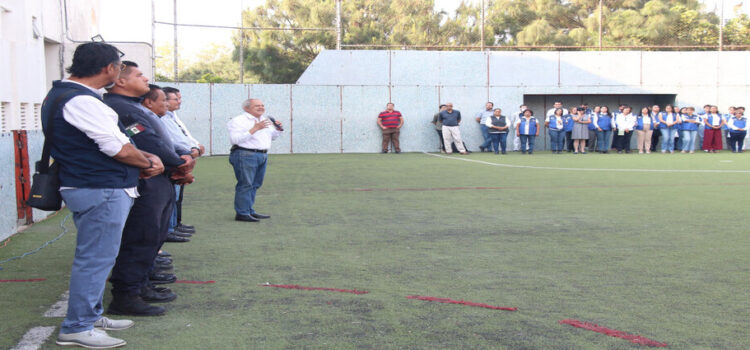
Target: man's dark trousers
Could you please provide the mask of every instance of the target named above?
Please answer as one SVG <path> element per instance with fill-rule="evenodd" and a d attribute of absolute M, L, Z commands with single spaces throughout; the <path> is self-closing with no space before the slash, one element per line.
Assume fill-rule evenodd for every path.
<path fill-rule="evenodd" d="M 110 280 L 113 294 L 131 295 L 139 295 L 142 287 L 148 279 L 148 273 L 158 252 L 158 250 L 166 239 L 169 225 L 169 220 L 172 214 L 175 198 L 174 187 L 166 175 L 162 174 L 148 179 L 139 180 L 138 192 L 140 196 L 136 199 L 126 222 L 119 252 Z"/>

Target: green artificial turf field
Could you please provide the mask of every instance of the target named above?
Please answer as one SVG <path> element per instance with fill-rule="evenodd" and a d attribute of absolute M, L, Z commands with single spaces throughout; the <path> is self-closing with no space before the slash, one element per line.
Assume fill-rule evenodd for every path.
<path fill-rule="evenodd" d="M 646 346 L 558 323 L 562 319 L 577 319 L 666 343 L 673 349 L 750 349 L 750 298 L 750 252 L 747 200 L 750 190 L 750 159 L 747 154 L 555 155 L 543 152 L 531 156 L 479 154 L 456 156 L 413 154 L 272 155 L 265 182 L 257 197 L 256 210 L 274 216 L 259 223 L 234 222 L 233 199 L 234 176 L 226 157 L 201 158 L 196 169 L 196 182 L 185 190 L 184 220 L 199 230 L 190 243 L 166 243 L 166 249 L 173 254 L 179 280 L 216 280 L 214 284 L 171 284 L 178 296 L 164 317 L 136 318 L 135 328 L 109 334 L 126 339 L 132 349 L 634 349 Z M 41 317 L 66 289 L 75 241 L 75 226 L 68 220 L 69 234 L 33 255 L 1 265 L 0 279 L 47 278 L 39 283 L 0 283 L 0 349 L 13 347 L 31 326 L 59 326 L 60 319 Z M 17 235 L 0 252 L 0 260 L 31 250 L 61 233 L 60 223 L 69 213 L 65 210 Z M 517 308 L 509 311 L 406 299 L 411 295 L 433 296 Z M 262 287 L 264 283 L 365 290 L 368 295 Z M 57 330 L 42 348 L 53 348 Z"/>

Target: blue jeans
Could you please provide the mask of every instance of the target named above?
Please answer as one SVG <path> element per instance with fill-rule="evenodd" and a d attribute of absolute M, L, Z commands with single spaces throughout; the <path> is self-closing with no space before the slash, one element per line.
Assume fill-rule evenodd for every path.
<path fill-rule="evenodd" d="M 107 278 L 115 262 L 120 246 L 122 232 L 133 201 L 123 189 L 107 189 L 79 188 L 60 191 L 68 209 L 72 212 L 77 232 L 75 257 L 72 266 L 69 289 L 70 293 L 67 314 L 62 323 L 60 332 L 64 334 L 83 332 L 93 328 L 93 323 L 100 318 L 103 310 L 102 299 Z"/>
<path fill-rule="evenodd" d="M 504 133 L 490 133 L 491 142 L 492 148 L 495 154 L 496 154 L 501 150 L 503 154 L 506 153 L 506 149 L 507 137 L 508 133 Z"/>
<path fill-rule="evenodd" d="M 175 189 L 175 202 L 173 206 L 173 211 L 169 221 L 169 227 L 168 232 L 170 233 L 174 232 L 175 229 L 178 223 L 177 216 L 178 212 L 177 205 L 177 201 L 179 200 L 180 192 L 180 185 L 173 185 Z"/>
<path fill-rule="evenodd" d="M 268 158 L 266 153 L 259 153 L 238 149 L 231 152 L 229 161 L 233 167 L 237 183 L 235 187 L 235 195 L 234 206 L 235 210 L 238 215 L 250 215 L 255 213 L 253 207 L 257 191 L 262 185 L 265 173 Z"/>
<path fill-rule="evenodd" d="M 662 152 L 669 151 L 674 151 L 675 147 L 675 136 L 677 133 L 677 129 L 662 127 L 660 130 L 662 137 L 662 141 L 661 148 Z"/>
<path fill-rule="evenodd" d="M 551 149 L 553 152 L 558 151 L 562 151 L 563 149 L 565 135 L 565 131 L 563 130 L 557 130 L 549 129 L 550 140 L 551 144 Z"/>
<path fill-rule="evenodd" d="M 693 152 L 695 149 L 696 135 L 697 137 L 698 131 L 696 130 L 682 130 L 682 151 L 689 152 Z"/>
<path fill-rule="evenodd" d="M 598 150 L 604 152 L 604 151 L 608 151 L 608 147 L 610 146 L 610 138 L 612 134 L 612 130 L 604 130 L 600 131 L 596 130 L 597 136 L 597 146 Z"/>
<path fill-rule="evenodd" d="M 533 153 L 535 140 L 535 135 L 525 135 L 521 134 L 520 136 L 521 148 L 522 153 L 526 153 L 528 151 L 529 153 Z"/>
<path fill-rule="evenodd" d="M 489 128 L 485 125 L 484 124 L 480 124 L 480 128 L 484 141 L 480 147 L 489 150 L 491 141 L 491 137 L 489 132 Z"/>

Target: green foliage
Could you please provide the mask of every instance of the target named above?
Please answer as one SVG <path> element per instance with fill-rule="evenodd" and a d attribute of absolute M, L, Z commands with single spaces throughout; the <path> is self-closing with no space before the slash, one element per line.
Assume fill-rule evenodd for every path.
<path fill-rule="evenodd" d="M 705 11 L 697 0 L 609 0 L 602 3 L 600 20 L 600 0 L 486 0 L 484 44 L 488 46 L 598 46 L 600 39 L 598 30 L 602 27 L 601 45 L 606 46 L 640 46 L 717 45 L 719 38 L 719 20 L 715 13 Z M 209 47 L 204 55 L 181 70 L 180 81 L 221 82 L 239 82 L 238 63 L 242 54 L 246 82 L 271 83 L 294 83 L 321 50 L 335 48 L 335 0 L 266 0 L 265 5 L 243 11 L 243 26 L 261 28 L 324 28 L 329 30 L 236 30 L 233 39 L 233 52 Z M 463 1 L 454 14 L 434 11 L 434 0 L 349 0 L 342 2 L 342 45 L 366 45 L 370 48 L 426 46 L 436 48 L 443 46 L 479 46 L 481 38 L 481 9 L 478 1 Z M 743 15 L 729 21 L 725 29 L 724 44 L 750 44 L 750 17 Z M 157 59 L 157 73 L 167 77 L 171 75 L 172 51 L 159 46 L 156 53 L 164 59 Z"/>

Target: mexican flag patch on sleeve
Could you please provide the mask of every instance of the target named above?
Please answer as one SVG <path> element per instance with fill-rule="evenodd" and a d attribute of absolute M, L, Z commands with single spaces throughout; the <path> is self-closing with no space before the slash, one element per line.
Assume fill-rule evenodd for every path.
<path fill-rule="evenodd" d="M 125 128 L 125 133 L 128 137 L 132 137 L 144 131 L 145 131 L 145 127 L 139 123 L 135 123 L 131 125 L 130 125 Z"/>

